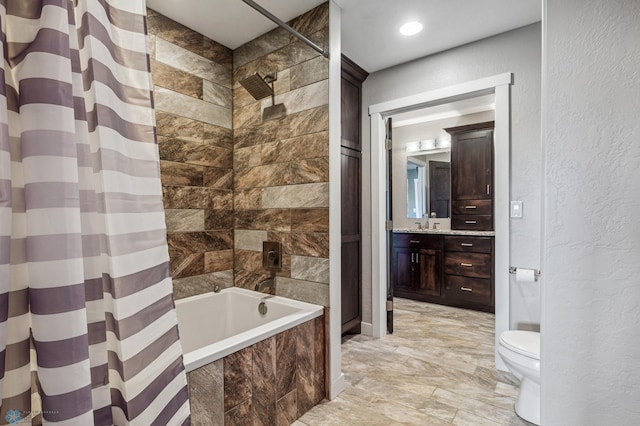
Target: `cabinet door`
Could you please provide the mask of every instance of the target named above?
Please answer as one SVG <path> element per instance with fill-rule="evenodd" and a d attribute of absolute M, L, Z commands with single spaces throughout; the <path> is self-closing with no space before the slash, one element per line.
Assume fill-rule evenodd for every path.
<path fill-rule="evenodd" d="M 464 200 L 473 200 L 492 199 L 493 187 L 493 130 L 478 130 L 456 135 L 452 143 L 452 197 L 453 201 Z"/>
<path fill-rule="evenodd" d="M 341 307 L 341 313 L 343 332 L 352 328 L 354 324 L 358 324 L 361 319 L 361 297 L 360 274 L 360 245 L 358 241 L 342 244 L 342 254 L 341 261 L 343 265 L 341 272 L 341 296 L 342 300 Z"/>
<path fill-rule="evenodd" d="M 341 145 L 352 149 L 361 150 L 360 141 L 360 84 L 348 75 L 343 74 L 341 82 L 341 109 L 342 113 L 341 132 Z"/>
<path fill-rule="evenodd" d="M 429 249 L 420 249 L 416 254 L 416 258 L 417 262 L 416 267 L 417 272 L 416 277 L 417 291 L 426 295 L 437 296 L 441 296 L 441 267 L 442 251 Z"/>
<path fill-rule="evenodd" d="M 341 115 L 342 119 L 341 130 L 341 146 L 360 151 L 361 151 L 361 126 L 362 82 L 367 78 L 368 73 L 348 58 L 342 55 L 341 90 Z"/>
<path fill-rule="evenodd" d="M 393 279 L 394 287 L 401 290 L 415 290 L 415 285 L 413 277 L 414 275 L 414 266 L 413 259 L 415 255 L 413 249 L 406 247 L 395 247 L 393 251 Z"/>
<path fill-rule="evenodd" d="M 342 247 L 341 254 L 342 258 L 341 262 L 342 266 L 341 295 L 342 324 L 343 332 L 350 330 L 359 325 L 361 320 L 362 305 L 361 276 L 361 241 L 360 237 L 361 227 L 360 219 L 361 215 L 360 195 L 361 191 L 361 153 L 345 148 L 341 148 L 341 205 L 342 209 L 341 220 L 341 241 Z"/>

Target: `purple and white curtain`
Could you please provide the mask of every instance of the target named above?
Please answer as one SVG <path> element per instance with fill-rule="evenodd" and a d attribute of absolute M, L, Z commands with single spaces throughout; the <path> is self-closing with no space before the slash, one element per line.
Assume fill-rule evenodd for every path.
<path fill-rule="evenodd" d="M 36 423 L 74 425 L 178 425 L 190 422 L 186 382 L 173 301 L 154 123 L 146 34 L 144 0 L 0 0 L 0 41 L 4 55 L 0 72 L 0 393 L 2 397 L 0 424 Z"/>

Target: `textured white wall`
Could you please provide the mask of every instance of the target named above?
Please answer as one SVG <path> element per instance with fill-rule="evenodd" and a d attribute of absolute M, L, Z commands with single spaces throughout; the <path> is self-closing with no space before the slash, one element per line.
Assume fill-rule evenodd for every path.
<path fill-rule="evenodd" d="M 508 72 L 514 73 L 514 84 L 512 88 L 512 112 L 511 199 L 524 201 L 524 218 L 511 221 L 511 264 L 515 266 L 538 268 L 540 260 L 541 170 L 540 124 L 541 62 L 541 24 L 528 26 L 402 65 L 370 74 L 363 86 L 363 191 L 365 195 L 362 212 L 370 212 L 370 200 L 365 196 L 369 194 L 370 122 L 367 111 L 370 105 L 422 92 L 445 87 Z M 529 324 L 539 324 L 540 312 L 540 294 L 538 285 L 515 283 L 512 279 L 511 288 L 511 325 L 516 328 L 529 328 Z M 371 322 L 371 258 L 365 250 L 363 261 L 363 317 L 366 322 Z M 363 221 L 363 247 L 370 246 L 370 218 L 365 214 Z"/>
<path fill-rule="evenodd" d="M 567 426 L 600 425 L 640 425 L 640 219 L 640 0 L 545 0 L 543 103 L 543 132 L 545 169 L 543 253 L 542 372 L 542 424 Z"/>

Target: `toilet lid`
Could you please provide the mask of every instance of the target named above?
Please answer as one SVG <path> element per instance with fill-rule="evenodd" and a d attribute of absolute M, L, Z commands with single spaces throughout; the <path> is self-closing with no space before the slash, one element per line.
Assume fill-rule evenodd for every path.
<path fill-rule="evenodd" d="M 536 332 L 517 330 L 504 331 L 500 336 L 500 342 L 506 347 L 513 351 L 533 359 L 540 359 L 540 334 Z"/>

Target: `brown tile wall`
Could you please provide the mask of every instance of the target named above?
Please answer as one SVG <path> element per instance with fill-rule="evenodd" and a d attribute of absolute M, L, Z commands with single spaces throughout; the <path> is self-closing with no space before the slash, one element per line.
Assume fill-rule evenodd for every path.
<path fill-rule="evenodd" d="M 171 268 L 174 285 L 174 297 L 180 298 L 214 290 L 212 285 L 233 286 L 233 189 L 232 70 L 233 54 L 231 50 L 153 11 L 148 8 L 148 25 L 152 74 L 162 181 Z"/>
<path fill-rule="evenodd" d="M 233 51 L 149 9 L 148 26 L 161 172 L 174 294 L 176 299 L 214 290 L 213 285 L 251 287 L 269 275 L 261 268 L 262 241 L 279 241 L 283 244 L 284 266 L 277 282 L 278 294 L 296 299 L 329 306 L 328 123 L 328 61 L 282 29 L 274 30 Z M 325 397 L 325 358 L 324 319 L 320 317 L 189 373 L 190 402 L 194 424 L 290 424 Z M 255 72 L 263 75 L 277 71 L 278 79 L 275 83 L 276 103 L 284 103 L 287 112 L 285 117 L 262 121 L 261 111 L 271 100 L 256 101 L 239 85 L 239 80 Z M 328 3 L 290 21 L 292 26 L 325 49 L 328 45 Z"/>
<path fill-rule="evenodd" d="M 278 241 L 283 244 L 283 270 L 279 273 L 278 294 L 296 299 L 328 306 L 329 297 L 328 280 L 329 257 L 328 218 L 328 60 L 283 30 L 276 29 L 233 51 L 153 11 L 148 9 L 149 41 L 167 229 L 175 297 L 180 298 L 213 290 L 213 285 L 251 287 L 270 275 L 261 265 L 262 240 Z M 240 84 L 239 80 L 255 72 L 260 74 L 277 73 L 275 85 L 276 102 L 285 104 L 287 115 L 278 119 L 262 120 L 261 112 L 272 100 L 255 101 Z M 292 26 L 324 48 L 328 46 L 328 4 L 324 4 L 291 21 Z"/>
<path fill-rule="evenodd" d="M 289 425 L 324 398 L 325 393 L 324 326 L 324 317 L 321 316 L 244 349 L 215 362 L 188 373 L 192 424 L 233 425 Z"/>
<path fill-rule="evenodd" d="M 262 240 L 278 241 L 283 244 L 283 270 L 277 274 L 277 293 L 287 297 L 328 306 L 329 229 L 328 86 L 328 60 L 283 30 L 278 28 L 234 50 L 233 91 L 234 171 L 235 286 L 250 288 L 270 275 L 261 265 Z M 277 119 L 263 120 L 261 111 L 272 104 L 270 98 L 256 101 L 238 82 L 257 71 L 261 76 L 277 72 L 275 87 L 275 102 L 285 104 L 287 115 Z M 324 48 L 328 46 L 328 2 L 290 21 L 290 25 Z"/>

